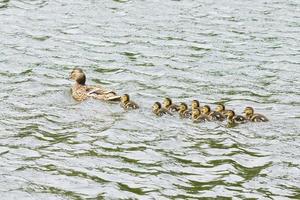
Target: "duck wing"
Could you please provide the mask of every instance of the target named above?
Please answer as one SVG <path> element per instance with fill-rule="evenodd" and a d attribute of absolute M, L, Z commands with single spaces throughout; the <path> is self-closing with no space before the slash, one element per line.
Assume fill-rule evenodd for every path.
<path fill-rule="evenodd" d="M 251 118 L 250 120 L 254 122 L 265 122 L 269 121 L 264 115 L 258 114 L 254 114 Z"/>
<path fill-rule="evenodd" d="M 211 113 L 210 113 L 209 117 L 210 116 L 212 120 L 223 121 L 225 120 L 225 116 L 219 112 L 215 111 L 214 111 Z"/>
<path fill-rule="evenodd" d="M 238 123 L 246 123 L 247 121 L 247 120 L 244 116 L 240 115 L 236 115 L 235 117 L 234 115 L 234 121 L 236 121 Z"/>

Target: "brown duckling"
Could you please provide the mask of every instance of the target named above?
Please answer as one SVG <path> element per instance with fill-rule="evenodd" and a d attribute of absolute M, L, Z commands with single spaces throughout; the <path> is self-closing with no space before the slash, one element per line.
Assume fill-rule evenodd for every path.
<path fill-rule="evenodd" d="M 245 113 L 246 117 L 249 121 L 256 122 L 265 122 L 269 121 L 264 115 L 256 113 L 254 113 L 254 109 L 251 107 L 246 107 L 243 113 Z"/>
<path fill-rule="evenodd" d="M 198 106 L 198 108 L 194 108 L 192 111 L 192 119 L 194 123 L 204 122 L 206 121 L 210 121 L 210 120 L 209 116 L 201 114 L 201 110 Z"/>
<path fill-rule="evenodd" d="M 116 93 L 112 91 L 106 89 L 100 86 L 90 86 L 86 85 L 86 76 L 85 74 L 81 68 L 74 68 L 71 73 L 70 75 L 70 79 L 76 81 L 74 85 L 72 86 L 71 90 L 73 98 L 78 101 L 82 101 L 87 99 L 88 97 L 92 97 L 99 100 L 112 101 L 120 101 L 120 96 L 116 95 Z"/>
<path fill-rule="evenodd" d="M 190 112 L 192 111 L 188 110 L 188 108 L 187 104 L 182 102 L 182 104 L 181 102 L 179 106 L 179 110 L 178 112 L 180 117 L 183 118 L 191 118 L 192 113 Z"/>
<path fill-rule="evenodd" d="M 227 120 L 231 120 L 231 119 L 236 123 L 240 124 L 242 123 L 246 123 L 247 121 L 248 120 L 244 117 L 240 115 L 235 115 L 235 112 L 232 110 L 227 110 L 225 116 L 227 116 Z"/>
<path fill-rule="evenodd" d="M 165 114 L 173 115 L 172 114 L 172 113 L 167 110 L 168 109 L 162 108 L 161 103 L 157 102 L 155 102 L 152 107 L 152 111 L 155 115 L 160 116 L 161 116 Z"/>
<path fill-rule="evenodd" d="M 164 99 L 163 103 L 163 107 L 171 112 L 178 112 L 179 110 L 179 106 L 175 104 L 173 104 L 171 99 L 167 97 L 167 98 Z"/>
<path fill-rule="evenodd" d="M 120 102 L 121 107 L 122 107 L 126 110 L 134 109 L 138 109 L 139 107 L 135 102 L 131 101 L 129 96 L 128 94 L 124 94 L 121 98 L 121 104 Z"/>

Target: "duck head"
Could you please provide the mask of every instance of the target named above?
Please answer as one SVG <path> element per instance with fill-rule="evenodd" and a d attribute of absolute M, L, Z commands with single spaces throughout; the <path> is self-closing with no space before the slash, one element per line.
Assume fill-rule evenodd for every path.
<path fill-rule="evenodd" d="M 200 108 L 196 108 L 192 110 L 192 119 L 195 119 L 201 115 L 201 111 Z"/>
<path fill-rule="evenodd" d="M 171 99 L 167 97 L 167 98 L 164 99 L 163 104 L 164 107 L 167 108 L 172 105 L 172 100 Z"/>
<path fill-rule="evenodd" d="M 160 108 L 161 110 L 161 104 L 159 102 L 155 102 L 152 107 L 152 111 L 155 112 L 159 110 Z"/>
<path fill-rule="evenodd" d="M 218 106 L 217 104 L 216 111 L 221 113 L 221 112 L 225 111 L 225 106 L 223 104 L 219 104 Z"/>
<path fill-rule="evenodd" d="M 211 110 L 210 107 L 211 106 L 206 105 L 202 107 L 202 113 L 206 114 L 207 116 L 209 114 Z"/>
<path fill-rule="evenodd" d="M 179 108 L 179 112 L 183 112 L 187 110 L 188 110 L 188 108 L 187 104 L 182 102 L 181 104 L 180 102 Z"/>
<path fill-rule="evenodd" d="M 121 102 L 124 103 L 128 102 L 129 100 L 130 102 L 130 98 L 128 94 L 124 94 L 121 98 Z"/>
<path fill-rule="evenodd" d="M 246 107 L 243 112 L 243 114 L 244 112 L 246 116 L 250 116 L 254 114 L 254 109 L 251 107 Z"/>
<path fill-rule="evenodd" d="M 198 100 L 193 100 L 191 105 L 192 109 L 196 109 L 196 108 L 200 107 L 200 104 Z"/>
<path fill-rule="evenodd" d="M 228 119 L 231 119 L 235 116 L 235 112 L 232 110 L 227 110 L 226 114 L 224 115 L 227 116 Z"/>
<path fill-rule="evenodd" d="M 86 79 L 86 77 L 82 69 L 80 68 L 74 68 L 71 73 L 70 75 L 70 79 L 73 80 L 75 80 L 78 84 L 83 85 L 85 85 Z"/>

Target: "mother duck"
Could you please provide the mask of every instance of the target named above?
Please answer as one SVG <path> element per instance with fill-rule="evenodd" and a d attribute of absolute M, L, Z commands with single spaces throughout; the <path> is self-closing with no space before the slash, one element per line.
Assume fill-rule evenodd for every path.
<path fill-rule="evenodd" d="M 117 95 L 114 91 L 109 90 L 101 86 L 92 86 L 86 85 L 86 76 L 82 69 L 80 68 L 74 68 L 71 73 L 70 75 L 70 79 L 76 81 L 72 88 L 71 87 L 72 96 L 75 100 L 80 101 L 86 100 L 87 98 L 92 97 L 99 100 L 110 101 L 120 101 L 121 97 Z"/>

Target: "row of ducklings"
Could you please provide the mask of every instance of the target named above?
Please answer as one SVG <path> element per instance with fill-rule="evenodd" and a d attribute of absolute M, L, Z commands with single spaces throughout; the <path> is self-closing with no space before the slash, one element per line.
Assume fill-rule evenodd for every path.
<path fill-rule="evenodd" d="M 225 106 L 222 104 L 217 105 L 215 110 L 213 112 L 209 105 L 200 106 L 199 100 L 193 100 L 191 104 L 191 109 L 189 109 L 187 104 L 182 102 L 178 105 L 174 104 L 170 98 L 165 98 L 162 104 L 159 102 L 155 102 L 152 107 L 152 111 L 155 115 L 160 116 L 167 114 L 168 115 L 172 115 L 177 112 L 181 118 L 191 118 L 194 122 L 217 121 L 224 121 L 226 118 L 229 123 L 235 124 L 244 123 L 248 121 L 255 122 L 265 122 L 269 120 L 262 114 L 254 113 L 254 109 L 251 107 L 246 107 L 243 112 L 245 116 L 240 115 L 236 115 L 234 111 L 225 109 Z M 139 107 L 135 102 L 131 101 L 129 96 L 130 95 L 126 94 L 121 97 L 121 105 L 125 110 L 134 109 L 138 109 Z"/>

